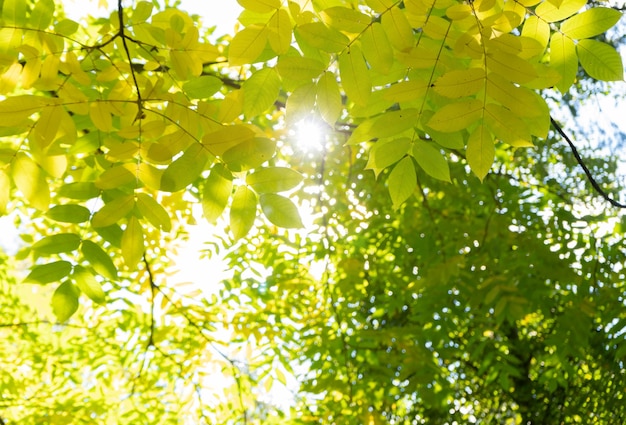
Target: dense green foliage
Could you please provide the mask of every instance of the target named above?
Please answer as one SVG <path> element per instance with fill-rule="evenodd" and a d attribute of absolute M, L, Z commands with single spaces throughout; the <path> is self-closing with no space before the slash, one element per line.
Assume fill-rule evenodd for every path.
<path fill-rule="evenodd" d="M 606 33 L 622 15 L 609 7 L 586 7 L 585 0 L 505 1 L 403 0 L 239 0 L 241 25 L 235 34 L 219 35 L 175 6 L 146 2 L 121 5 L 109 17 L 73 22 L 53 0 L 0 0 L 0 211 L 13 217 L 24 240 L 16 259 L 3 259 L 0 295 L 0 421 L 8 423 L 230 423 L 335 423 L 339 424 L 458 423 L 577 423 L 620 424 L 626 422 L 624 219 L 596 202 L 570 154 L 553 139 L 549 106 L 588 90 L 589 80 L 623 80 L 623 62 Z M 169 266 L 197 220 L 209 221 L 205 263 L 197 263 L 195 284 L 182 284 Z M 615 159 L 587 152 L 587 165 L 608 192 L 618 190 Z M 304 119 L 327 131 L 317 149 L 302 147 L 292 132 Z M 229 271 L 217 285 L 215 266 Z"/>

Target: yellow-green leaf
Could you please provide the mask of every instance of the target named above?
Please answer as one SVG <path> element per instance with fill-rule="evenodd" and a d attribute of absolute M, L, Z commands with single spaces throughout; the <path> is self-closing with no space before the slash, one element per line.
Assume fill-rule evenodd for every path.
<path fill-rule="evenodd" d="M 59 196 L 71 199 L 82 200 L 86 200 L 94 198 L 100 196 L 100 190 L 95 186 L 94 182 L 73 182 L 61 186 L 58 192 Z"/>
<path fill-rule="evenodd" d="M 182 87 L 185 94 L 192 99 L 205 99 L 210 97 L 218 91 L 222 86 L 222 81 L 215 76 L 207 75 L 202 75 L 204 76 L 195 77 L 185 82 Z"/>
<path fill-rule="evenodd" d="M 343 108 L 340 90 L 334 73 L 326 72 L 319 79 L 317 85 L 317 94 L 316 103 L 321 116 L 329 125 L 334 125 L 340 116 Z"/>
<path fill-rule="evenodd" d="M 280 195 L 272 193 L 265 193 L 260 196 L 260 203 L 263 213 L 271 223 L 279 227 L 286 228 L 299 228 L 303 226 L 297 207 L 290 199 Z"/>
<path fill-rule="evenodd" d="M 127 267 L 131 270 L 135 268 L 141 259 L 144 253 L 144 234 L 140 222 L 136 217 L 132 216 L 128 221 L 121 240 L 121 249 L 122 257 Z"/>
<path fill-rule="evenodd" d="M 171 220 L 169 215 L 165 208 L 160 204 L 151 196 L 145 193 L 138 193 L 136 196 L 136 204 L 140 212 L 145 219 L 156 228 L 168 232 L 171 230 Z"/>
<path fill-rule="evenodd" d="M 372 169 L 375 173 L 377 177 L 381 171 L 397 162 L 401 159 L 406 156 L 411 146 L 411 139 L 407 137 L 403 138 L 395 139 L 385 139 L 377 141 L 370 150 L 366 169 Z"/>
<path fill-rule="evenodd" d="M 84 240 L 81 245 L 81 251 L 84 257 L 95 271 L 104 277 L 115 281 L 118 277 L 118 271 L 109 254 L 102 249 L 99 245 L 89 240 Z"/>
<path fill-rule="evenodd" d="M 111 201 L 106 204 L 98 211 L 94 215 L 92 219 L 92 227 L 106 227 L 114 224 L 127 215 L 133 208 L 135 204 L 135 200 L 133 195 L 124 195 Z"/>
<path fill-rule="evenodd" d="M 58 281 L 69 275 L 72 268 L 71 262 L 63 261 L 57 261 L 49 263 L 34 266 L 24 280 L 23 283 L 45 284 Z"/>
<path fill-rule="evenodd" d="M 35 96 L 25 95 L 20 95 L 16 96 L 12 96 L 0 101 L 0 115 L 2 116 L 2 120 L 0 120 L 0 127 L 12 127 L 22 125 L 33 113 L 40 111 L 45 104 L 43 99 Z"/>
<path fill-rule="evenodd" d="M 215 223 L 217 219 L 221 216 L 225 208 L 232 193 L 233 181 L 233 175 L 221 164 L 215 164 L 204 184 L 202 198 L 202 205 L 204 217 L 211 223 Z"/>
<path fill-rule="evenodd" d="M 466 153 L 466 157 L 468 164 L 476 176 L 482 181 L 489 171 L 493 163 L 495 156 L 495 147 L 492 135 L 483 125 L 479 125 L 470 135 L 468 141 Z"/>
<path fill-rule="evenodd" d="M 254 173 L 248 174 L 246 178 L 246 183 L 252 187 L 257 193 L 273 193 L 286 191 L 292 189 L 302 182 L 303 176 L 295 170 L 284 167 L 266 167 L 258 170 Z"/>
<path fill-rule="evenodd" d="M 106 170 L 98 177 L 95 183 L 95 186 L 100 189 L 115 189 L 124 186 L 136 186 L 138 182 L 138 179 L 136 175 L 136 170 L 132 170 L 137 166 L 134 164 L 122 164 L 124 165 L 119 165 Z"/>
<path fill-rule="evenodd" d="M 579 41 L 576 48 L 581 65 L 587 74 L 593 78 L 604 81 L 619 81 L 623 80 L 624 74 L 623 64 L 620 54 L 613 47 L 606 43 L 595 40 L 587 39 Z"/>
<path fill-rule="evenodd" d="M 390 8 L 396 3 L 394 0 L 366 0 L 366 4 L 376 12 L 381 13 L 385 12 Z"/>
<path fill-rule="evenodd" d="M 427 142 L 419 141 L 414 144 L 411 152 L 413 157 L 421 168 L 429 175 L 437 179 L 450 182 L 450 171 L 448 162 L 440 150 Z"/>
<path fill-rule="evenodd" d="M 65 322 L 77 311 L 79 303 L 78 300 L 80 293 L 79 289 L 70 281 L 64 281 L 55 291 L 52 296 L 51 301 L 52 309 L 53 313 L 59 322 Z"/>
<path fill-rule="evenodd" d="M 469 69 L 451 71 L 438 78 L 434 83 L 434 91 L 443 96 L 450 98 L 457 98 L 469 96 L 477 92 L 484 87 L 486 76 L 486 71 L 481 68 L 467 68 Z"/>
<path fill-rule="evenodd" d="M 220 156 L 233 147 L 238 145 L 241 143 L 253 140 L 255 136 L 255 132 L 245 125 L 234 125 L 230 126 L 224 126 L 220 129 L 214 132 L 208 134 L 203 137 L 202 143 L 213 155 Z"/>
<path fill-rule="evenodd" d="M 87 269 L 81 266 L 77 265 L 74 268 L 71 278 L 78 288 L 94 302 L 98 304 L 104 304 L 106 296 L 102 288 L 102 285 L 98 282 L 93 274 Z"/>
<path fill-rule="evenodd" d="M 576 39 L 590 38 L 605 32 L 616 24 L 620 20 L 622 13 L 614 9 L 601 7 L 595 7 L 573 16 L 561 24 L 560 30 L 567 36 Z"/>
<path fill-rule="evenodd" d="M 89 220 L 91 214 L 89 210 L 83 206 L 79 205 L 71 204 L 64 205 L 59 205 L 55 206 L 49 210 L 46 214 L 50 219 L 60 222 L 73 223 L 80 223 L 85 222 Z"/>
<path fill-rule="evenodd" d="M 227 164 L 228 168 L 233 171 L 243 171 L 258 167 L 273 157 L 276 149 L 276 141 L 266 138 L 257 137 L 243 142 L 226 151 L 222 156 L 223 161 Z"/>
<path fill-rule="evenodd" d="M 276 68 L 282 78 L 298 81 L 310 80 L 317 77 L 325 70 L 326 66 L 321 62 L 315 59 L 298 56 L 283 56 L 279 58 Z"/>
<path fill-rule="evenodd" d="M 31 206 L 41 211 L 47 211 L 50 201 L 50 190 L 43 171 L 31 158 L 20 152 L 16 156 L 11 167 L 12 171 L 12 177 L 17 187 L 22 193 Z"/>
<path fill-rule="evenodd" d="M 291 44 L 292 34 L 292 30 L 291 21 L 288 12 L 284 9 L 279 9 L 276 13 L 272 15 L 268 24 L 269 32 L 268 37 L 269 43 L 273 51 L 278 54 L 285 54 L 289 49 Z"/>
<path fill-rule="evenodd" d="M 8 175 L 4 170 L 0 169 L 0 215 L 4 215 L 7 211 L 7 207 L 9 200 L 11 196 L 11 183 L 10 179 Z"/>
<path fill-rule="evenodd" d="M 510 80 L 517 83 L 527 83 L 538 77 L 538 75 L 533 65 L 527 61 L 518 56 L 500 51 L 495 51 L 487 54 L 487 65 L 489 69 Z"/>
<path fill-rule="evenodd" d="M 257 199 L 255 192 L 245 186 L 239 186 L 234 195 L 230 210 L 230 229 L 235 240 L 245 237 L 254 223 L 256 217 Z"/>
<path fill-rule="evenodd" d="M 563 93 L 567 92 L 575 80 L 578 67 L 578 61 L 575 44 L 570 38 L 564 36 L 560 33 L 554 33 L 551 38 L 550 45 L 550 65 L 560 74 L 561 78 L 555 86 Z"/>
<path fill-rule="evenodd" d="M 396 102 L 408 102 L 420 99 L 424 97 L 429 88 L 428 81 L 419 80 L 415 81 L 404 81 L 391 85 L 389 88 L 385 89 L 384 98 Z"/>
<path fill-rule="evenodd" d="M 161 177 L 161 181 L 160 190 L 168 192 L 176 192 L 182 190 L 197 179 L 205 168 L 211 156 L 205 147 L 198 143 L 194 143 L 186 149 L 184 153 L 166 168 Z"/>
<path fill-rule="evenodd" d="M 372 85 L 367 65 L 359 47 L 355 45 L 353 45 L 339 56 L 339 67 L 342 85 L 349 99 L 358 105 L 366 105 L 371 94 Z"/>
<path fill-rule="evenodd" d="M 392 67 L 394 58 L 392 46 L 385 31 L 380 23 L 374 22 L 362 33 L 360 38 L 363 54 L 371 68 L 377 72 L 385 75 L 389 73 Z"/>
<path fill-rule="evenodd" d="M 587 0 L 563 0 L 559 5 L 555 4 L 557 2 L 544 1 L 535 8 L 535 14 L 541 19 L 547 22 L 556 22 L 568 18 L 580 10 L 587 2 Z"/>
<path fill-rule="evenodd" d="M 238 3 L 245 9 L 255 12 L 262 13 L 266 13 L 274 11 L 281 7 L 281 0 L 237 0 L 237 4 Z"/>
<path fill-rule="evenodd" d="M 371 22 L 371 18 L 367 15 L 357 10 L 341 6 L 334 6 L 323 10 L 320 14 L 322 21 L 328 26 L 344 32 L 356 34 L 363 32 Z"/>
<path fill-rule="evenodd" d="M 408 51 L 415 45 L 416 41 L 413 35 L 413 30 L 404 13 L 404 10 L 397 7 L 393 7 L 386 13 L 382 15 L 381 23 L 390 42 L 394 48 L 400 51 Z"/>
<path fill-rule="evenodd" d="M 242 85 L 242 89 L 244 94 L 243 109 L 244 113 L 248 118 L 257 116 L 264 112 L 268 109 L 273 106 L 278 97 L 280 89 L 280 80 L 274 67 L 269 68 L 264 68 L 252 74 Z"/>
<path fill-rule="evenodd" d="M 266 26 L 251 25 L 236 34 L 229 46 L 229 63 L 234 66 L 254 63 L 259 57 L 265 48 L 269 35 L 269 31 Z"/>
<path fill-rule="evenodd" d="M 78 235 L 71 233 L 60 233 L 53 235 L 47 236 L 39 240 L 32 245 L 33 251 L 38 255 L 48 255 L 71 252 L 77 249 L 80 244 L 80 238 Z"/>
<path fill-rule="evenodd" d="M 466 100 L 446 105 L 439 109 L 426 124 L 435 130 L 445 132 L 450 132 L 459 131 L 468 127 L 475 122 L 481 117 L 483 110 L 483 102 L 478 100 Z"/>
<path fill-rule="evenodd" d="M 523 121 L 511 111 L 497 104 L 490 103 L 485 106 L 485 122 L 496 137 L 498 139 L 515 147 L 531 147 L 533 146 L 529 129 Z"/>
<path fill-rule="evenodd" d="M 336 53 L 344 50 L 350 41 L 347 37 L 337 30 L 326 26 L 321 22 L 313 22 L 301 25 L 297 27 L 298 33 L 306 43 L 315 48 L 331 53 Z"/>
<path fill-rule="evenodd" d="M 99 130 L 104 132 L 108 132 L 112 131 L 113 127 L 112 119 L 111 110 L 110 106 L 104 102 L 97 101 L 91 103 L 89 107 L 89 115 L 95 127 Z"/>
<path fill-rule="evenodd" d="M 388 188 L 392 201 L 394 209 L 398 209 L 413 193 L 416 187 L 416 173 L 412 159 L 408 155 L 395 166 L 389 175 L 388 182 Z"/>
<path fill-rule="evenodd" d="M 304 118 L 308 117 L 311 113 L 314 107 L 316 99 L 316 90 L 317 86 L 313 83 L 308 83 L 296 88 L 288 98 L 286 104 L 286 117 L 288 122 L 292 124 L 297 122 Z"/>

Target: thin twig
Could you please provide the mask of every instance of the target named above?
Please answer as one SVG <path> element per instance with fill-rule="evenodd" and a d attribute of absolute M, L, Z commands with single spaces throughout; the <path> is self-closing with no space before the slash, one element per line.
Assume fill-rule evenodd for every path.
<path fill-rule="evenodd" d="M 571 140 L 568 136 L 563 130 L 561 126 L 550 116 L 551 123 L 553 127 L 563 138 L 568 144 L 575 158 L 578 163 L 582 168 L 587 178 L 596 192 L 598 192 L 602 197 L 604 199 L 612 205 L 619 208 L 626 208 L 626 204 L 623 204 L 610 197 L 599 185 L 584 162 L 579 153 L 577 149 Z"/>

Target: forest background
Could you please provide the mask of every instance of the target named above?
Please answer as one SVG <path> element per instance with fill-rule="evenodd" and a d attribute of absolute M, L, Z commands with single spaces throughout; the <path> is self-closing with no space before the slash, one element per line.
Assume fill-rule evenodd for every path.
<path fill-rule="evenodd" d="M 0 272 L 0 423 L 65 424 L 93 423 L 224 424 L 286 423 L 393 424 L 407 423 L 616 424 L 626 423 L 626 339 L 624 217 L 624 135 L 618 103 L 624 104 L 622 4 L 568 0 L 404 0 L 237 0 L 238 25 L 214 27 L 219 3 L 204 2 L 204 13 L 189 14 L 176 2 L 100 2 L 109 12 L 97 18 L 67 13 L 55 1 L 0 0 L 0 210 L 20 239 L 6 243 Z M 199 246 L 200 259 L 186 262 Z"/>

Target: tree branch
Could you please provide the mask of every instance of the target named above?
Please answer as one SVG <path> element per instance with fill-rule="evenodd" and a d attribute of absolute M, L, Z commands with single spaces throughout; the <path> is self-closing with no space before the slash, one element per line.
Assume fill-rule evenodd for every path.
<path fill-rule="evenodd" d="M 596 192 L 598 192 L 602 197 L 604 199 L 612 205 L 619 208 L 626 208 L 626 204 L 623 204 L 610 197 L 599 185 L 584 162 L 579 153 L 577 149 L 571 140 L 568 136 L 563 130 L 561 126 L 550 116 L 551 123 L 553 127 L 563 138 L 568 144 L 575 158 L 578 163 L 582 168 L 587 178 Z"/>

